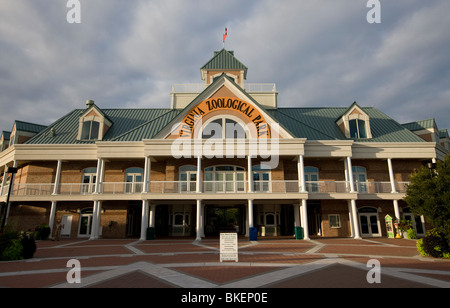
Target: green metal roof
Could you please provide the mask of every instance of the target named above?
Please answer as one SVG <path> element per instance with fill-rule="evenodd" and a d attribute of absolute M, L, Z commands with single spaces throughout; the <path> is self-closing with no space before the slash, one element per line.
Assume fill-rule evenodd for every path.
<path fill-rule="evenodd" d="M 237 59 L 234 56 L 234 51 L 228 51 L 223 49 L 220 51 L 216 51 L 214 57 L 205 64 L 201 69 L 204 70 L 243 70 L 247 71 L 248 68 Z"/>
<path fill-rule="evenodd" d="M 319 108 L 280 108 L 268 111 L 277 119 L 297 138 L 306 138 L 310 140 L 348 140 L 336 124 L 336 119 L 343 115 L 349 109 L 345 107 L 325 107 Z M 372 138 L 356 139 L 357 142 L 425 142 L 425 141 L 380 111 L 372 107 L 360 107 L 370 118 L 370 122 Z"/>
<path fill-rule="evenodd" d="M 15 120 L 16 131 L 24 131 L 28 132 L 37 133 L 41 131 L 46 128 L 46 127 L 47 126 L 38 124 L 26 122 Z"/>
<path fill-rule="evenodd" d="M 429 119 L 423 120 L 402 124 L 402 126 L 412 131 L 422 130 L 424 129 L 433 128 L 436 126 L 435 119 L 433 118 Z"/>
<path fill-rule="evenodd" d="M 143 139 L 150 139 L 158 132 L 169 123 L 172 118 L 179 114 L 180 110 L 164 109 L 102 109 L 103 112 L 113 123 L 101 141 L 140 141 Z M 61 118 L 49 126 L 43 131 L 26 142 L 28 144 L 91 144 L 96 141 L 81 141 L 77 139 L 79 124 L 79 118 L 85 111 L 85 109 L 76 109 Z M 52 127 L 54 131 L 54 135 L 50 134 Z"/>
<path fill-rule="evenodd" d="M 269 115 L 296 138 L 306 138 L 310 140 L 347 140 L 344 134 L 335 123 L 336 119 L 344 113 L 348 108 L 344 107 L 321 107 L 316 108 L 282 108 L 265 110 Z M 182 111 L 178 109 L 101 109 L 114 123 L 105 135 L 102 141 L 128 142 L 154 138 L 162 129 L 171 124 Z M 370 119 L 372 139 L 357 139 L 356 142 L 425 142 L 425 141 L 380 111 L 372 107 L 362 107 L 363 111 L 367 113 Z M 95 143 L 95 141 L 81 141 L 77 140 L 79 117 L 86 111 L 82 109 L 76 109 L 66 115 L 29 140 L 26 144 L 86 144 Z M 52 127 L 56 133 L 52 136 L 49 132 Z"/>
<path fill-rule="evenodd" d="M 1 135 L 3 136 L 3 140 L 10 140 L 10 136 L 11 132 L 7 131 L 2 131 Z"/>

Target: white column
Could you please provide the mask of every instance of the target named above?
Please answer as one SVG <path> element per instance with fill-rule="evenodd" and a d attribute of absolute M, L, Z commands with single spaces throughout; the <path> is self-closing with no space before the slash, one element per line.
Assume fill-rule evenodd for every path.
<path fill-rule="evenodd" d="M 304 171 L 304 162 L 303 155 L 299 155 L 298 160 L 298 166 L 299 188 L 299 192 L 306 192 L 305 178 Z"/>
<path fill-rule="evenodd" d="M 355 192 L 354 182 L 353 175 L 352 166 L 351 157 L 347 157 L 347 168 L 348 176 L 350 184 L 350 191 L 351 193 Z"/>
<path fill-rule="evenodd" d="M 201 218 L 202 204 L 201 200 L 197 200 L 196 211 L 196 240 L 199 241 L 201 240 Z"/>
<path fill-rule="evenodd" d="M 248 222 L 249 228 L 253 228 L 254 227 L 253 212 L 253 201 L 254 200 L 250 199 L 248 201 Z"/>
<path fill-rule="evenodd" d="M 56 208 L 57 202 L 53 201 L 51 203 L 50 215 L 49 220 L 50 234 L 50 238 L 53 238 L 53 229 L 56 213 Z"/>
<path fill-rule="evenodd" d="M 103 159 L 99 158 L 97 162 L 97 169 L 96 176 L 95 189 L 94 193 L 98 194 L 99 193 L 101 192 L 101 185 L 103 181 L 102 177 L 103 173 L 102 171 L 102 167 L 104 167 L 104 163 Z"/>
<path fill-rule="evenodd" d="M 303 231 L 305 241 L 306 240 L 310 240 L 309 235 L 307 209 L 307 201 L 306 199 L 302 199 L 301 210 L 301 216 Z"/>
<path fill-rule="evenodd" d="M 399 207 L 398 200 L 393 200 L 394 211 L 395 215 L 395 219 L 398 221 L 400 221 L 400 211 Z"/>
<path fill-rule="evenodd" d="M 247 166 L 248 174 L 248 192 L 251 193 L 253 192 L 253 180 L 252 163 L 252 159 L 251 155 L 248 155 L 248 168 Z"/>
<path fill-rule="evenodd" d="M 59 160 L 57 162 L 57 167 L 54 186 L 53 193 L 53 195 L 57 195 L 59 192 L 60 178 L 61 176 L 62 162 L 63 161 Z"/>
<path fill-rule="evenodd" d="M 98 239 L 100 237 L 101 223 L 101 217 L 102 205 L 102 201 L 98 201 L 97 210 L 97 219 L 96 230 L 95 239 Z"/>
<path fill-rule="evenodd" d="M 391 186 L 391 192 L 393 193 L 397 193 L 395 185 L 394 172 L 393 173 L 392 160 L 389 158 L 387 159 L 388 165 L 389 174 Z"/>
<path fill-rule="evenodd" d="M 91 234 L 89 239 L 92 240 L 94 240 L 95 239 L 98 221 L 98 201 L 94 201 L 93 212 L 92 219 Z"/>
<path fill-rule="evenodd" d="M 352 215 L 353 221 L 354 239 L 361 239 L 359 228 L 358 218 L 358 214 L 356 206 L 356 200 L 351 200 L 351 205 Z"/>
<path fill-rule="evenodd" d="M 203 157 L 199 156 L 197 158 L 197 172 L 196 187 L 196 191 L 197 193 L 201 193 L 201 162 L 202 158 Z"/>
<path fill-rule="evenodd" d="M 11 174 L 10 183 L 10 187 L 9 188 L 12 195 L 13 193 L 14 183 L 15 177 L 15 173 L 13 173 Z M 11 201 L 9 201 L 7 205 L 6 203 L 7 208 L 6 209 L 5 226 L 7 225 L 7 221 L 9 216 L 10 211 L 10 207 Z M 17 161 L 15 160 L 12 167 L 17 168 Z"/>
<path fill-rule="evenodd" d="M 144 175 L 143 182 L 143 188 L 142 192 L 145 193 L 151 192 L 150 191 L 149 186 L 151 167 L 151 161 L 149 156 L 146 156 L 145 159 Z"/>
<path fill-rule="evenodd" d="M 6 170 L 7 172 L 7 165 L 5 165 L 4 169 L 4 173 L 1 186 L 0 191 L 0 196 L 4 195 L 3 194 L 4 187 L 6 183 L 7 175 Z"/>
<path fill-rule="evenodd" d="M 300 220 L 300 215 L 301 205 L 294 204 L 293 206 L 294 210 L 295 226 L 301 226 L 302 224 Z"/>
<path fill-rule="evenodd" d="M 202 203 L 201 207 L 201 211 L 200 228 L 200 233 L 201 237 L 205 237 L 205 231 L 204 233 L 205 227 L 204 225 L 205 221 L 205 208 L 206 204 Z"/>
<path fill-rule="evenodd" d="M 145 240 L 146 238 L 146 231 L 148 227 L 149 218 L 148 216 L 149 208 L 149 204 L 148 200 L 143 200 L 142 203 L 142 207 L 141 226 L 141 235 L 140 240 Z"/>
<path fill-rule="evenodd" d="M 348 201 L 348 206 L 349 218 L 350 226 L 351 236 L 354 237 L 355 232 L 354 230 L 353 215 L 351 203 L 352 202 Z"/>
<path fill-rule="evenodd" d="M 150 206 L 149 219 L 149 227 L 150 227 L 154 228 L 155 226 L 155 219 L 156 205 L 150 205 L 149 208 Z"/>

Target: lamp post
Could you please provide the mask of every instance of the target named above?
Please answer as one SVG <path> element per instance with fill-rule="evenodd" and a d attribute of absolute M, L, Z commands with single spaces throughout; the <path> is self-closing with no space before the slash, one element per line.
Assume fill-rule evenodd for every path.
<path fill-rule="evenodd" d="M 5 175 L 6 177 L 6 174 L 11 174 L 10 180 L 7 197 L 2 220 L 0 230 L 0 232 L 3 232 L 3 230 L 6 224 L 7 215 L 9 206 L 9 202 L 12 186 L 13 186 L 14 176 L 17 172 L 18 168 L 14 167 L 8 167 Z"/>

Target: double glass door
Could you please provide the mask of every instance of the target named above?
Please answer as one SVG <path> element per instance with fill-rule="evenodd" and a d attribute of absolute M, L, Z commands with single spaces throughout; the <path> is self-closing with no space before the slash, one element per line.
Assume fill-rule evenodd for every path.
<path fill-rule="evenodd" d="M 378 217 L 378 213 L 376 208 L 372 208 L 366 207 L 367 208 L 362 208 L 357 212 L 359 212 L 360 228 L 361 234 L 362 236 L 371 237 L 381 236 L 380 226 Z"/>

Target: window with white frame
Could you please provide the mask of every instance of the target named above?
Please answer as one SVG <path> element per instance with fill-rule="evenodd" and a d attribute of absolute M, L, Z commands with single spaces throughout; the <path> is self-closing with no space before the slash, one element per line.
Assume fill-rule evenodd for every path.
<path fill-rule="evenodd" d="M 125 192 L 128 193 L 138 193 L 142 192 L 143 184 L 143 174 L 144 170 L 142 168 L 136 167 L 132 167 L 134 168 L 130 168 L 126 169 L 125 176 L 125 182 L 126 180 L 125 188 Z"/>
<path fill-rule="evenodd" d="M 91 168 L 86 168 L 83 170 L 82 183 L 81 192 L 84 193 L 93 193 L 95 190 L 97 168 L 93 167 Z"/>
<path fill-rule="evenodd" d="M 196 191 L 197 171 L 197 167 L 193 165 L 186 165 L 180 167 L 179 170 L 180 190 L 183 192 L 194 192 Z"/>
<path fill-rule="evenodd" d="M 341 228 L 340 215 L 338 214 L 330 214 L 329 217 L 329 224 L 330 228 Z"/>
<path fill-rule="evenodd" d="M 203 127 L 202 134 L 202 139 L 244 139 L 248 136 L 243 125 L 237 121 L 233 119 L 226 117 L 220 117 L 213 120 L 209 122 Z"/>
<path fill-rule="evenodd" d="M 82 126 L 81 137 L 82 140 L 96 140 L 100 139 L 99 136 L 100 123 L 96 121 L 85 121 Z"/>
<path fill-rule="evenodd" d="M 350 136 L 352 139 L 356 139 L 367 138 L 366 128 L 366 124 L 364 120 L 356 119 L 351 119 L 353 120 L 349 120 L 349 124 Z"/>

